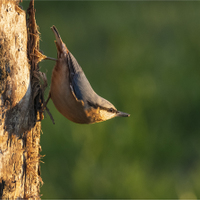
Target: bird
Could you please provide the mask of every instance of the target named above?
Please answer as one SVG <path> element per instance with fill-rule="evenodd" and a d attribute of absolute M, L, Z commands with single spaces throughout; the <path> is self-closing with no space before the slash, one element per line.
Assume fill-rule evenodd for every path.
<path fill-rule="evenodd" d="M 55 106 L 60 113 L 69 120 L 76 123 L 83 124 L 92 124 L 105 121 L 115 117 L 128 117 L 131 115 L 117 110 L 114 105 L 107 100 L 100 96 L 94 91 L 81 67 L 75 58 L 72 54 L 68 49 L 65 44 L 62 40 L 57 28 L 53 25 L 51 28 L 56 38 L 55 42 L 57 50 L 57 57 L 56 62 L 52 72 L 50 91 L 46 104 L 49 100 L 51 98 Z"/>

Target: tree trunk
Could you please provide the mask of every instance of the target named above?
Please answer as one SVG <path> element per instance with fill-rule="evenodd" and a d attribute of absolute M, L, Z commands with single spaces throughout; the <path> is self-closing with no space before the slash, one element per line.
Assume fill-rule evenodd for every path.
<path fill-rule="evenodd" d="M 45 88 L 45 84 L 41 86 L 40 79 L 42 79 L 45 83 L 45 75 L 39 72 L 38 62 L 44 58 L 39 52 L 39 34 L 35 20 L 34 0 L 31 2 L 27 13 L 29 17 L 26 23 L 26 14 L 18 5 L 18 1 L 10 0 L 0 0 L 0 198 L 40 198 L 40 182 L 42 182 L 40 175 L 40 168 L 39 164 L 40 160 L 40 139 L 41 125 L 40 121 L 42 114 L 41 110 L 43 102 L 43 92 Z"/>

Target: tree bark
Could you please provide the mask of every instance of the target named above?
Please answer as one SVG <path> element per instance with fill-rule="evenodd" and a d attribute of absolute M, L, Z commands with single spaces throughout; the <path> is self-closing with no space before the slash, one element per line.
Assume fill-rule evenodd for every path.
<path fill-rule="evenodd" d="M 42 54 L 39 51 L 39 34 L 36 23 L 35 18 L 34 1 L 31 1 L 27 14 L 29 17 L 26 22 L 26 14 L 18 5 L 18 1 L 10 0 L 1 0 L 0 3 L 0 198 L 12 199 L 17 198 L 40 198 L 40 184 L 42 180 L 40 176 L 40 167 L 39 163 L 41 157 L 39 153 L 41 149 L 40 144 L 41 123 L 40 120 L 42 117 L 43 94 L 46 84 L 45 75 L 39 72 L 38 62 L 44 58 Z M 41 79 L 43 79 L 44 85 L 41 85 Z"/>

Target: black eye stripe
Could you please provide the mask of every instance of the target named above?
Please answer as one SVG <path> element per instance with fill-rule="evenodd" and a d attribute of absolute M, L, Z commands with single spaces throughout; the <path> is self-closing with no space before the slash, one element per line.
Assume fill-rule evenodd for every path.
<path fill-rule="evenodd" d="M 112 108 L 108 109 L 108 111 L 114 113 L 116 111 Z"/>
<path fill-rule="evenodd" d="M 107 112 L 115 113 L 118 111 L 112 108 L 101 108 L 103 109 L 109 111 Z"/>
<path fill-rule="evenodd" d="M 116 113 L 118 111 L 112 108 L 106 108 L 101 106 L 97 104 L 94 104 L 88 101 L 88 105 L 91 106 L 96 109 L 99 107 L 101 110 L 105 110 L 112 113 Z"/>
<path fill-rule="evenodd" d="M 97 109 L 99 106 L 96 104 L 90 103 L 92 102 L 87 101 L 89 106 L 93 106 L 92 107 Z"/>

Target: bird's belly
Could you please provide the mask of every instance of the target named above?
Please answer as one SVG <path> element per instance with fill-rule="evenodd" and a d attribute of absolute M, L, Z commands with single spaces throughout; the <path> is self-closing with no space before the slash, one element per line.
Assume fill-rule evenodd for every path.
<path fill-rule="evenodd" d="M 69 74 L 67 66 L 66 67 L 66 68 L 59 69 L 55 67 L 52 74 L 51 89 L 50 88 L 51 94 L 51 98 L 54 104 L 58 111 L 68 119 L 74 122 L 79 123 L 90 123 L 90 122 L 86 115 L 84 111 L 83 104 L 83 102 L 77 100 L 73 94 L 72 95 L 72 91 L 70 87 L 69 78 Z"/>

